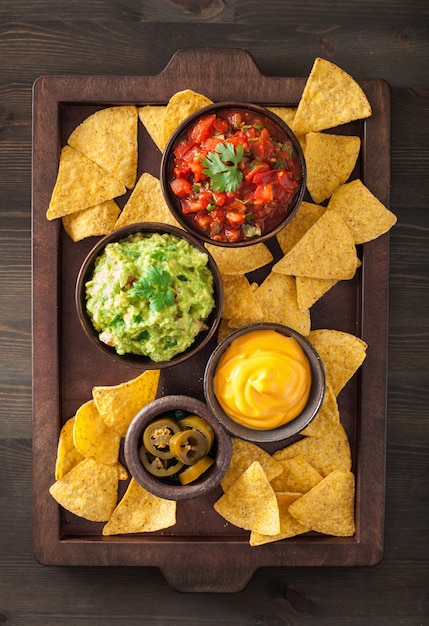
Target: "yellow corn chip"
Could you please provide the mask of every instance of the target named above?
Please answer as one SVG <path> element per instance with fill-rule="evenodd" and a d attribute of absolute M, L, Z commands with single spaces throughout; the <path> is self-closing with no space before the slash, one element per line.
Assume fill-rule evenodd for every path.
<path fill-rule="evenodd" d="M 321 481 L 323 477 L 310 465 L 302 455 L 298 455 L 291 459 L 284 459 L 278 462 L 283 466 L 283 472 L 271 481 L 271 485 L 276 493 L 285 492 L 296 492 L 304 494 L 314 487 L 317 483 Z"/>
<path fill-rule="evenodd" d="M 160 370 L 155 369 L 153 370 L 147 370 L 137 377 L 124 383 L 114 386 L 98 386 L 93 388 L 93 398 L 97 408 L 108 426 L 118 433 L 121 437 L 125 437 L 128 427 L 138 411 L 151 401 L 155 399 L 159 382 Z"/>
<path fill-rule="evenodd" d="M 340 416 L 336 397 L 329 383 L 327 381 L 325 394 L 322 403 L 321 407 L 315 418 L 311 421 L 309 425 L 300 432 L 301 435 L 316 437 L 321 437 L 332 431 L 340 422 Z"/>
<path fill-rule="evenodd" d="M 335 279 L 323 279 L 298 276 L 296 278 L 297 304 L 300 311 L 305 311 L 310 308 L 339 281 Z"/>
<path fill-rule="evenodd" d="M 357 265 L 357 258 L 355 245 L 349 229 L 342 218 L 333 211 L 326 211 L 313 226 L 309 229 L 289 252 L 273 266 L 273 272 L 296 276 L 301 276 L 326 279 L 349 279 L 354 276 Z"/>
<path fill-rule="evenodd" d="M 232 485 L 250 466 L 254 461 L 258 461 L 263 469 L 269 481 L 270 481 L 282 472 L 282 466 L 267 452 L 259 446 L 253 443 L 233 437 L 231 440 L 232 444 L 232 454 L 229 467 L 221 482 L 222 489 L 226 492 Z"/>
<path fill-rule="evenodd" d="M 120 208 L 114 200 L 108 200 L 101 204 L 67 215 L 62 218 L 62 222 L 65 230 L 72 240 L 76 242 L 91 236 L 100 236 L 109 234 L 112 231 L 120 213 Z"/>
<path fill-rule="evenodd" d="M 73 437 L 73 431 L 75 420 L 74 416 L 67 420 L 61 429 L 57 449 L 57 453 L 55 469 L 55 479 L 59 480 L 81 461 L 85 458 L 75 447 Z"/>
<path fill-rule="evenodd" d="M 228 319 L 221 319 L 217 332 L 217 343 L 219 343 L 226 337 L 230 334 L 232 330 L 228 323 Z"/>
<path fill-rule="evenodd" d="M 121 437 L 108 426 L 98 411 L 96 406 L 94 400 L 90 400 L 81 406 L 76 413 L 73 433 L 73 437 L 76 448 L 86 457 L 90 457 L 101 463 L 112 465 L 118 462 L 119 449 Z"/>
<path fill-rule="evenodd" d="M 123 497 L 113 512 L 109 520 L 103 529 L 102 534 L 105 536 L 130 533 L 152 532 L 173 526 L 176 522 L 176 502 L 172 500 L 167 500 L 154 495 L 150 493 L 140 485 L 132 478 L 126 491 Z"/>
<path fill-rule="evenodd" d="M 289 506 L 299 498 L 302 497 L 300 493 L 287 492 L 285 493 L 277 493 L 276 495 L 279 509 L 280 519 L 280 533 L 277 535 L 265 535 L 252 531 L 250 537 L 249 544 L 252 546 L 256 546 L 289 538 L 308 532 L 311 529 L 304 526 L 289 513 Z"/>
<path fill-rule="evenodd" d="M 329 535 L 344 537 L 353 535 L 355 531 L 354 511 L 355 489 L 355 482 L 354 475 L 347 471 L 333 471 L 310 491 L 289 506 L 289 513 L 305 526 L 317 532 Z"/>
<path fill-rule="evenodd" d="M 84 120 L 69 136 L 68 144 L 81 152 L 129 188 L 134 187 L 136 181 L 138 152 L 137 147 L 137 107 L 132 105 L 110 107 L 99 110 Z"/>
<path fill-rule="evenodd" d="M 256 298 L 247 278 L 242 276 L 233 281 L 229 281 L 224 284 L 224 304 L 222 317 L 231 320 L 242 320 L 237 323 L 240 327 L 246 323 L 260 321 L 262 318 L 262 310 Z"/>
<path fill-rule="evenodd" d="M 320 474 L 324 477 L 336 469 L 347 470 L 351 470 L 351 453 L 349 441 L 343 427 L 340 422 L 325 435 L 319 438 L 313 437 L 307 437 L 275 452 L 273 456 L 276 460 L 280 461 L 293 458 L 300 455 Z"/>
<path fill-rule="evenodd" d="M 325 207 L 305 201 L 301 203 L 297 212 L 290 222 L 276 235 L 277 239 L 283 254 L 287 254 L 309 229 L 309 228 L 315 224 L 325 211 Z"/>
<path fill-rule="evenodd" d="M 342 331 L 327 329 L 317 329 L 310 332 L 309 339 L 314 346 L 320 357 L 324 365 L 326 378 L 330 384 L 335 395 L 337 396 L 344 386 L 353 376 L 362 364 L 366 356 L 367 344 L 361 339 L 351 334 Z"/>
<path fill-rule="evenodd" d="M 240 276 L 265 266 L 273 260 L 273 256 L 269 249 L 262 243 L 257 244 L 240 248 L 231 248 L 213 245 L 214 244 L 206 244 L 207 249 L 214 259 L 222 275 L 227 276 Z"/>
<path fill-rule="evenodd" d="M 214 508 L 224 519 L 238 527 L 248 530 L 255 531 L 262 534 L 273 535 L 280 533 L 280 521 L 279 510 L 275 494 L 259 462 L 255 460 L 247 469 L 214 504 Z"/>
<path fill-rule="evenodd" d="M 163 196 L 159 179 L 149 173 L 145 172 L 139 179 L 119 217 L 114 226 L 114 230 L 124 226 L 141 222 L 159 222 L 176 226 L 182 228 L 173 216 L 166 203 Z"/>
<path fill-rule="evenodd" d="M 187 117 L 202 108 L 211 104 L 211 100 L 205 96 L 188 89 L 175 93 L 170 99 L 166 107 L 164 123 L 164 144 L 165 146 L 170 137 L 180 123 L 184 121 Z"/>
<path fill-rule="evenodd" d="M 263 313 L 263 320 L 282 324 L 290 327 L 305 335 L 309 335 L 311 324 L 310 314 L 309 310 L 300 310 L 298 306 L 295 278 L 291 276 L 271 272 L 254 293 Z"/>
<path fill-rule="evenodd" d="M 354 169 L 360 152 L 361 141 L 358 136 L 348 136 L 311 132 L 306 135 L 305 156 L 307 175 L 307 188 L 314 202 L 319 204 L 331 196 L 335 189 L 347 181 Z"/>
<path fill-rule="evenodd" d="M 337 188 L 331 198 L 328 208 L 336 211 L 344 220 L 348 226 L 351 232 L 355 243 L 360 244 L 373 240 L 390 230 L 397 220 L 396 216 L 379 201 L 358 178 Z"/>
<path fill-rule="evenodd" d="M 51 486 L 49 491 L 53 498 L 64 508 L 76 515 L 92 521 L 108 521 L 116 505 L 118 490 L 118 465 L 108 465 L 100 463 L 90 458 L 86 458 Z"/>
<path fill-rule="evenodd" d="M 140 120 L 147 130 L 155 144 L 162 153 L 165 147 L 164 138 L 164 125 L 166 106 L 154 105 L 147 105 L 142 107 L 138 108 L 138 115 Z"/>
<path fill-rule="evenodd" d="M 296 107 L 274 106 L 267 106 L 266 108 L 270 111 L 276 115 L 285 122 L 287 126 L 291 127 L 296 113 Z"/>
<path fill-rule="evenodd" d="M 64 146 L 61 152 L 58 174 L 46 216 L 49 221 L 102 203 L 124 194 L 126 190 L 125 185 L 79 151 L 69 146 Z"/>
<path fill-rule="evenodd" d="M 364 92 L 356 81 L 343 70 L 334 64 L 322 58 L 316 58 L 308 78 L 292 124 L 294 132 L 299 135 L 331 128 L 355 120 L 371 116 L 371 107 Z"/>

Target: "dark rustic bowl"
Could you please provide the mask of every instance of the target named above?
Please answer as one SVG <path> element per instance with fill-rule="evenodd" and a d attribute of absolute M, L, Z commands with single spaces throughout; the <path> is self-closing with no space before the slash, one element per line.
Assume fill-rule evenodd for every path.
<path fill-rule="evenodd" d="M 181 225 L 196 237 L 207 243 L 227 247 L 241 247 L 255 244 L 272 237 L 282 229 L 293 217 L 301 204 L 306 189 L 306 169 L 304 155 L 299 141 L 287 124 L 275 114 L 266 108 L 254 104 L 231 102 L 219 102 L 207 106 L 191 115 L 179 125 L 168 141 L 162 156 L 160 176 L 161 184 L 165 200 L 172 214 Z M 170 185 L 173 156 L 173 151 L 178 141 L 186 132 L 201 116 L 218 112 L 220 109 L 243 109 L 256 113 L 265 119 L 267 125 L 276 130 L 272 134 L 284 140 L 290 140 L 299 159 L 301 172 L 301 180 L 292 205 L 281 221 L 268 231 L 258 237 L 236 242 L 221 242 L 211 239 L 205 232 L 194 225 L 182 214 L 180 199 L 176 197 L 170 189 Z"/>
<path fill-rule="evenodd" d="M 135 416 L 128 429 L 125 439 L 124 450 L 127 466 L 132 475 L 139 484 L 155 495 L 166 499 L 175 500 L 192 499 L 204 495 L 217 487 L 227 470 L 230 462 L 232 449 L 230 437 L 212 413 L 204 403 L 190 396 L 178 395 L 172 395 L 159 398 L 148 404 Z M 192 483 L 183 486 L 179 484 L 170 484 L 150 474 L 143 465 L 139 457 L 139 452 L 145 427 L 160 416 L 175 410 L 182 410 L 190 414 L 197 415 L 205 420 L 213 429 L 215 435 L 214 444 L 214 454 L 215 462 L 206 472 Z"/>
<path fill-rule="evenodd" d="M 261 444 L 280 441 L 296 435 L 308 425 L 318 413 L 323 400 L 326 386 L 324 369 L 320 358 L 312 344 L 303 335 L 288 327 L 274 323 L 267 322 L 250 324 L 234 331 L 229 335 L 216 347 L 207 364 L 204 377 L 204 391 L 207 404 L 220 422 L 231 435 L 256 443 Z M 251 429 L 239 424 L 230 418 L 223 410 L 215 395 L 213 384 L 213 379 L 218 363 L 234 339 L 256 330 L 274 330 L 296 340 L 304 351 L 310 363 L 312 374 L 312 382 L 309 399 L 306 406 L 299 416 L 288 423 L 277 428 L 264 430 Z"/>
<path fill-rule="evenodd" d="M 87 256 L 81 267 L 77 278 L 75 292 L 75 300 L 77 312 L 81 326 L 90 340 L 104 354 L 123 364 L 144 369 L 158 369 L 176 365 L 193 356 L 206 345 L 215 332 L 220 321 L 223 302 L 223 287 L 220 273 L 214 260 L 199 240 L 180 228 L 160 223 L 147 222 L 135 224 L 121 228 L 106 236 L 97 243 Z M 203 331 L 195 338 L 194 343 L 183 352 L 166 361 L 156 362 L 145 356 L 133 354 L 119 355 L 114 348 L 107 345 L 99 340 L 98 333 L 93 326 L 86 309 L 85 284 L 91 278 L 96 258 L 100 255 L 107 244 L 125 239 L 128 235 L 139 233 L 168 233 L 187 240 L 194 246 L 208 255 L 208 265 L 213 275 L 214 285 L 215 306 L 207 320 L 208 329 Z"/>

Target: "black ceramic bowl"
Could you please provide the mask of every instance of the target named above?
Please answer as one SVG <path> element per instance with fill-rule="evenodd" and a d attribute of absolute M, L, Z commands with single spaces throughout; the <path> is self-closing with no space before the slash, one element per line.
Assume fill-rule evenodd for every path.
<path fill-rule="evenodd" d="M 230 437 L 204 403 L 190 396 L 178 395 L 172 395 L 159 398 L 150 403 L 139 412 L 129 426 L 125 439 L 124 450 L 127 466 L 132 475 L 139 484 L 155 495 L 172 500 L 180 500 L 191 499 L 203 495 L 216 488 L 227 471 L 230 462 L 232 449 Z M 139 453 L 143 440 L 143 434 L 146 427 L 153 421 L 175 411 L 181 411 L 187 414 L 200 416 L 214 430 L 214 441 L 211 453 L 215 462 L 202 474 L 195 481 L 185 485 L 152 475 L 143 464 L 140 458 Z"/>
<path fill-rule="evenodd" d="M 180 363 L 193 356 L 208 343 L 215 332 L 220 321 L 223 302 L 223 287 L 219 271 L 215 262 L 200 241 L 184 230 L 165 224 L 148 222 L 135 224 L 121 228 L 106 236 L 97 243 L 87 256 L 80 269 L 77 279 L 75 291 L 75 300 L 78 316 L 82 327 L 89 339 L 104 354 L 124 364 L 147 369 L 155 369 L 169 367 Z M 169 360 L 163 361 L 155 361 L 146 356 L 128 353 L 123 355 L 118 354 L 116 350 L 99 339 L 99 334 L 94 327 L 86 309 L 86 299 L 85 286 L 92 276 L 95 261 L 102 252 L 107 244 L 120 241 L 135 233 L 142 233 L 148 236 L 153 233 L 168 233 L 186 240 L 199 250 L 208 254 L 208 266 L 213 275 L 214 285 L 215 306 L 206 321 L 207 329 L 200 332 L 196 337 L 192 345 Z"/>
<path fill-rule="evenodd" d="M 306 170 L 304 157 L 301 145 L 291 129 L 276 115 L 266 108 L 253 104 L 230 102 L 222 102 L 212 104 L 201 109 L 187 118 L 176 130 L 170 138 L 164 151 L 161 164 L 160 179 L 165 200 L 176 220 L 192 234 L 205 242 L 217 245 L 231 247 L 238 247 L 250 245 L 263 241 L 273 236 L 278 232 L 292 219 L 302 201 L 306 185 Z M 182 211 L 181 200 L 172 192 L 170 183 L 173 176 L 172 171 L 174 159 L 173 151 L 179 142 L 201 117 L 215 113 L 220 114 L 229 109 L 247 113 L 256 114 L 270 133 L 281 141 L 291 143 L 296 161 L 297 177 L 299 181 L 299 185 L 287 206 L 280 209 L 278 220 L 269 226 L 268 230 L 260 235 L 234 242 L 218 241 L 211 238 L 208 233 L 197 225 L 190 215 L 184 215 Z"/>
<path fill-rule="evenodd" d="M 252 442 L 261 444 L 281 441 L 299 433 L 313 420 L 320 408 L 324 395 L 326 386 L 324 369 L 320 358 L 312 344 L 303 335 L 288 327 L 274 323 L 267 322 L 251 324 L 236 330 L 226 337 L 216 348 L 209 359 L 205 370 L 204 381 L 204 391 L 207 404 L 219 421 L 230 434 Z M 251 429 L 238 423 L 229 417 L 221 406 L 215 394 L 213 382 L 215 372 L 222 357 L 235 339 L 256 330 L 274 330 L 288 337 L 294 338 L 302 348 L 309 361 L 312 375 L 310 394 L 306 406 L 296 418 L 282 426 L 276 428 L 264 430 Z"/>

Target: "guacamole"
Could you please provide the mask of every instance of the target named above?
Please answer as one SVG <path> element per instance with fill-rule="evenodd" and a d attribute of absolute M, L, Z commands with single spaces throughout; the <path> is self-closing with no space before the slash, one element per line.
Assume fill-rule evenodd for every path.
<path fill-rule="evenodd" d="M 110 346 L 114 347 L 118 354 L 129 353 L 146 356 L 155 362 L 168 361 L 191 346 L 199 332 L 207 328 L 206 321 L 215 304 L 212 272 L 208 266 L 208 255 L 196 248 L 186 240 L 169 234 L 154 233 L 149 235 L 138 233 L 118 242 L 107 244 L 103 252 L 96 260 L 92 277 L 86 284 L 86 308 L 94 327 L 98 331 L 100 340 Z"/>

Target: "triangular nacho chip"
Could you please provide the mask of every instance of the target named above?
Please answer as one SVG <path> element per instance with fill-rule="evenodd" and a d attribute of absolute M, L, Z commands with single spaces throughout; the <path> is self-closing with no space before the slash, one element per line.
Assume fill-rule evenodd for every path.
<path fill-rule="evenodd" d="M 259 462 L 255 460 L 248 468 L 214 504 L 214 508 L 224 519 L 240 528 L 258 532 L 262 534 L 273 535 L 280 533 L 280 516 L 276 496 Z"/>
<path fill-rule="evenodd" d="M 98 111 L 86 118 L 69 136 L 68 144 L 81 152 L 124 184 L 129 189 L 134 187 L 136 181 L 138 152 L 137 145 L 137 107 L 132 105 L 124 105 L 105 108 Z"/>
<path fill-rule="evenodd" d="M 285 492 L 293 492 L 306 493 L 322 480 L 322 477 L 302 455 L 298 455 L 291 459 L 284 459 L 278 462 L 283 466 L 283 472 L 271 481 L 271 485 L 276 493 Z"/>
<path fill-rule="evenodd" d="M 101 204 L 73 213 L 62 218 L 62 222 L 65 230 L 72 240 L 76 242 L 91 236 L 101 236 L 109 234 L 112 231 L 120 213 L 120 208 L 114 200 L 108 200 Z"/>
<path fill-rule="evenodd" d="M 119 451 L 121 436 L 109 428 L 97 409 L 94 400 L 90 400 L 82 405 L 76 413 L 73 433 L 73 437 L 76 448 L 86 457 L 90 457 L 101 463 L 112 465 L 118 462 Z"/>
<path fill-rule="evenodd" d="M 350 230 L 356 244 L 360 244 L 368 242 L 380 236 L 390 230 L 397 220 L 396 216 L 379 201 L 358 178 L 337 188 L 334 192 L 329 203 L 328 208 L 334 210 L 343 218 Z"/>
<path fill-rule="evenodd" d="M 327 383 L 325 393 L 320 409 L 315 417 L 306 428 L 299 432 L 302 435 L 316 437 L 323 437 L 336 428 L 336 427 L 340 422 L 340 415 L 336 397 L 328 381 Z"/>
<path fill-rule="evenodd" d="M 119 217 L 114 226 L 114 230 L 124 226 L 141 222 L 158 222 L 172 225 L 181 228 L 180 224 L 176 220 L 169 209 L 165 201 L 162 193 L 160 180 L 149 173 L 145 172 L 139 179 Z"/>
<path fill-rule="evenodd" d="M 305 311 L 310 308 L 339 281 L 336 279 L 323 279 L 298 276 L 296 278 L 297 303 L 300 311 Z"/>
<path fill-rule="evenodd" d="M 107 465 L 90 458 L 86 458 L 50 487 L 49 492 L 60 505 L 75 515 L 82 517 L 91 521 L 103 522 L 109 519 L 117 503 L 119 470 L 117 465 Z"/>
<path fill-rule="evenodd" d="M 325 211 L 325 207 L 312 203 L 304 201 L 299 207 L 297 212 L 292 219 L 276 236 L 281 249 L 284 255 L 288 253 L 309 229 L 309 228 L 315 224 Z"/>
<path fill-rule="evenodd" d="M 176 502 L 172 500 L 167 500 L 154 495 L 150 493 L 140 485 L 132 478 L 124 495 L 112 514 L 109 520 L 103 529 L 102 534 L 106 536 L 121 534 L 133 533 L 152 532 L 173 526 L 176 522 Z"/>
<path fill-rule="evenodd" d="M 226 492 L 231 486 L 250 466 L 254 461 L 258 461 L 261 465 L 269 481 L 270 481 L 282 472 L 282 466 L 266 451 L 256 444 L 234 437 L 231 439 L 232 447 L 232 454 L 230 464 L 226 473 L 221 482 L 222 489 Z"/>
<path fill-rule="evenodd" d="M 212 104 L 212 101 L 204 95 L 193 91 L 189 89 L 176 92 L 170 99 L 166 107 L 164 123 L 164 145 L 166 145 L 170 137 L 177 127 L 182 122 L 190 115 L 204 107 Z"/>
<path fill-rule="evenodd" d="M 329 535 L 344 537 L 353 535 L 355 531 L 354 511 L 355 489 L 355 478 L 351 472 L 341 471 L 334 471 L 310 491 L 289 506 L 289 512 L 303 525 L 317 532 Z"/>
<path fill-rule="evenodd" d="M 340 135 L 310 132 L 306 135 L 305 156 L 307 175 L 307 188 L 314 203 L 320 203 L 330 197 L 336 188 L 348 180 L 356 164 L 360 149 L 361 141 L 358 136 Z"/>
<path fill-rule="evenodd" d="M 312 227 L 308 230 L 291 250 L 279 261 L 273 267 L 273 271 L 289 275 L 328 279 L 349 279 L 353 277 L 356 271 L 357 263 L 357 258 L 355 245 L 349 229 L 342 218 L 333 211 L 326 211 Z"/>
<path fill-rule="evenodd" d="M 359 84 L 346 72 L 331 62 L 321 58 L 316 58 L 306 84 L 292 125 L 294 132 L 298 135 L 307 134 L 308 132 L 329 129 L 355 120 L 369 117 L 371 113 L 371 108 L 367 98 Z"/>
<path fill-rule="evenodd" d="M 49 221 L 102 203 L 124 194 L 126 190 L 125 185 L 79 151 L 69 146 L 64 146 L 61 152 L 58 174 L 46 216 Z"/>
<path fill-rule="evenodd" d="M 249 543 L 252 546 L 256 546 L 281 540 L 299 535 L 309 531 L 311 529 L 304 526 L 295 518 L 289 513 L 289 506 L 294 502 L 301 497 L 300 493 L 287 492 L 285 493 L 277 493 L 276 496 L 278 504 L 280 517 L 280 533 L 277 535 L 265 535 L 255 532 L 251 532 Z"/>
<path fill-rule="evenodd" d="M 285 122 L 287 126 L 291 127 L 296 113 L 296 107 L 274 106 L 267 106 L 266 108 L 270 111 L 276 115 Z"/>
<path fill-rule="evenodd" d="M 155 144 L 162 153 L 165 147 L 164 138 L 164 125 L 166 106 L 158 105 L 146 105 L 146 106 L 138 108 L 138 115 L 140 120 L 145 127 Z"/>
<path fill-rule="evenodd" d="M 147 370 L 137 377 L 124 383 L 113 386 L 100 386 L 94 387 L 92 392 L 94 400 L 98 410 L 108 426 L 118 433 L 121 437 L 125 437 L 128 427 L 138 411 L 151 401 L 155 399 L 157 391 L 160 374 L 160 370 L 155 369 L 153 370 Z"/>
<path fill-rule="evenodd" d="M 366 356 L 367 344 L 361 339 L 352 334 L 341 331 L 330 329 L 317 329 L 310 332 L 309 339 L 314 346 L 322 361 L 325 369 L 326 378 L 331 386 L 336 397 L 356 372 L 362 364 Z"/>
<path fill-rule="evenodd" d="M 205 246 L 214 259 L 220 271 L 223 276 L 240 276 L 258 269 L 268 264 L 273 260 L 273 256 L 269 249 L 262 243 L 258 243 L 250 246 L 235 248 L 231 248 L 209 244 L 205 244 Z"/>
<path fill-rule="evenodd" d="M 57 449 L 57 453 L 55 469 L 55 479 L 59 480 L 75 466 L 85 458 L 75 446 L 73 436 L 73 430 L 75 421 L 75 417 L 73 417 L 68 419 L 62 427 L 60 431 L 59 439 Z"/>
<path fill-rule="evenodd" d="M 222 317 L 231 320 L 239 320 L 239 326 L 252 322 L 256 322 L 262 320 L 262 309 L 255 297 L 254 293 L 246 276 L 242 276 L 234 280 L 224 283 L 224 303 Z"/>

